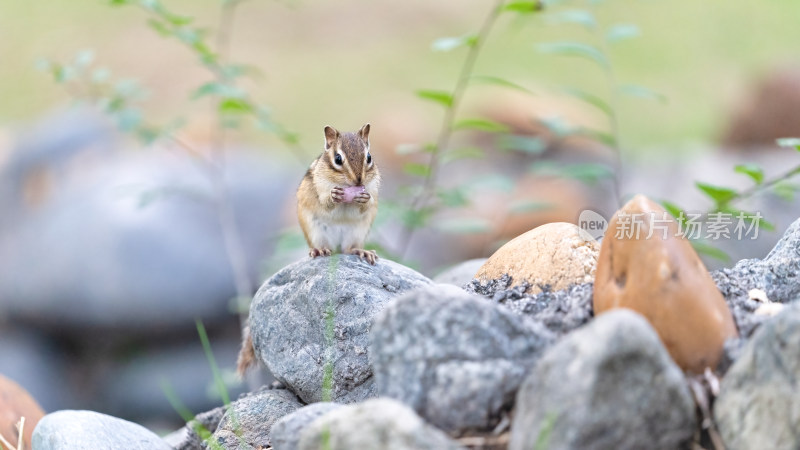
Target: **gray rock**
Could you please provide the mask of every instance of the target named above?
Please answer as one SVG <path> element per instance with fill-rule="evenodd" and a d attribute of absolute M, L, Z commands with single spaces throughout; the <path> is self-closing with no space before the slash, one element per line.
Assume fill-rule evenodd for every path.
<path fill-rule="evenodd" d="M 800 449 L 800 391 L 797 386 L 800 381 L 800 305 L 789 308 L 761 326 L 744 349 L 741 355 L 722 380 L 719 395 L 714 406 L 714 415 L 721 435 L 727 448 L 731 450 L 746 449 Z"/>
<path fill-rule="evenodd" d="M 520 389 L 517 398 L 515 415 L 512 424 L 510 450 L 528 450 L 534 448 L 563 449 L 675 449 L 685 445 L 692 436 L 695 424 L 693 401 L 681 371 L 672 361 L 656 333 L 644 318 L 629 310 L 622 309 L 602 314 L 588 325 L 566 336 L 545 352 Z"/>
<path fill-rule="evenodd" d="M 140 425 L 117 418 L 92 411 L 83 411 L 63 410 L 46 415 L 38 424 L 34 430 L 32 441 L 32 448 L 38 450 L 112 450 L 123 449 L 140 450 L 172 450 L 166 442 L 150 431 Z"/>
<path fill-rule="evenodd" d="M 440 284 L 410 292 L 392 302 L 376 319 L 373 327 L 371 351 L 378 395 L 397 399 L 410 406 L 430 423 L 449 432 L 458 433 L 473 429 L 482 430 L 491 429 L 501 418 L 502 413 L 511 407 L 516 390 L 545 347 L 553 341 L 553 335 L 542 326 L 454 286 Z"/>
<path fill-rule="evenodd" d="M 547 286 L 542 286 L 542 292 L 532 295 L 524 293 L 530 285 L 523 283 L 515 287 L 510 287 L 513 280 L 510 276 L 505 275 L 499 279 L 482 282 L 476 279 L 471 280 L 464 288 L 469 292 L 474 292 L 508 308 L 515 313 L 537 320 L 558 336 L 564 335 L 586 323 L 593 317 L 593 283 L 578 284 L 565 289 L 554 291 Z"/>
<path fill-rule="evenodd" d="M 780 240 L 763 260 L 753 259 L 741 260 L 733 267 L 712 272 L 712 277 L 729 304 L 741 336 L 745 338 L 749 337 L 760 324 L 770 317 L 752 313 L 764 304 L 749 298 L 748 292 L 753 289 L 763 290 L 770 302 L 789 303 L 800 296 L 800 218 L 789 227 Z"/>
<path fill-rule="evenodd" d="M 251 305 L 249 321 L 254 348 L 258 357 L 278 380 L 285 384 L 307 403 L 330 400 L 342 403 L 352 403 L 374 396 L 372 373 L 368 358 L 369 334 L 373 316 L 378 313 L 391 298 L 410 289 L 430 284 L 430 280 L 408 268 L 383 258 L 374 267 L 352 255 L 336 255 L 328 258 L 305 259 L 286 267 L 268 280 L 257 293 Z M 326 398 L 324 384 L 330 382 L 330 398 Z"/>
<path fill-rule="evenodd" d="M 225 412 L 225 406 L 220 406 L 209 411 L 196 415 L 194 419 L 181 428 L 163 438 L 168 444 L 176 450 L 202 450 L 203 440 L 196 430 L 201 429 L 210 432 L 216 430 Z"/>
<path fill-rule="evenodd" d="M 427 424 L 408 407 L 394 400 L 382 398 L 368 400 L 362 403 L 344 406 L 326 414 L 313 422 L 300 435 L 299 450 L 354 450 L 358 449 L 381 450 L 453 450 L 462 448 L 442 432 Z"/>
<path fill-rule="evenodd" d="M 271 441 L 272 445 L 275 450 L 297 450 L 299 444 L 301 432 L 316 419 L 342 406 L 340 404 L 328 402 L 319 402 L 303 407 L 283 417 L 274 424 L 271 431 Z"/>
<path fill-rule="evenodd" d="M 279 419 L 302 407 L 296 396 L 288 390 L 282 389 L 262 389 L 262 390 L 249 394 L 232 403 L 221 419 L 212 438 L 226 450 L 245 448 L 250 445 L 255 448 L 266 447 L 270 446 L 270 435 L 273 424 Z"/>
<path fill-rule="evenodd" d="M 482 265 L 486 262 L 488 258 L 477 258 L 462 262 L 443 271 L 433 278 L 434 282 L 442 284 L 449 284 L 461 287 L 470 282 Z"/>

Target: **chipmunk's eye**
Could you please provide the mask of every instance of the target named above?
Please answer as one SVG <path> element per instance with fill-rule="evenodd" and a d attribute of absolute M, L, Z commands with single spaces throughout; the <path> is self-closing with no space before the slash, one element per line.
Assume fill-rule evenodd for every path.
<path fill-rule="evenodd" d="M 367 155 L 367 159 L 366 160 L 368 164 L 371 164 L 372 160 L 371 154 L 368 151 Z"/>
<path fill-rule="evenodd" d="M 341 165 L 343 164 L 343 160 L 341 154 L 337 153 L 334 160 L 336 165 Z"/>

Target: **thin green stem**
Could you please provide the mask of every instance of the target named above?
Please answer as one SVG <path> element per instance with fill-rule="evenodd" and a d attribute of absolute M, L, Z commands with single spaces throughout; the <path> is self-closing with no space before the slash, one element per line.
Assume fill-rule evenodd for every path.
<path fill-rule="evenodd" d="M 800 173 L 800 166 L 798 166 L 777 177 L 747 189 L 737 194 L 729 203 L 744 200 L 769 189 L 781 182 L 789 180 Z"/>
<path fill-rule="evenodd" d="M 434 193 L 439 174 L 442 152 L 448 149 L 454 129 L 454 122 L 465 91 L 468 86 L 476 62 L 481 50 L 500 14 L 504 0 L 496 0 L 489 13 L 486 17 L 474 41 L 470 46 L 459 73 L 458 79 L 451 95 L 452 102 L 445 112 L 435 145 L 431 151 L 428 165 L 429 169 L 423 182 L 422 188 L 412 202 L 410 210 L 414 214 L 418 213 L 429 203 L 429 199 Z M 398 254 L 404 258 L 417 227 L 405 224 L 401 239 Z"/>

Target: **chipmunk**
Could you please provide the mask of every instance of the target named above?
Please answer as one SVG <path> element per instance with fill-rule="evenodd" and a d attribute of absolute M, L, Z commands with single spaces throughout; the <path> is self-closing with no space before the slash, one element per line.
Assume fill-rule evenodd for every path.
<path fill-rule="evenodd" d="M 380 173 L 370 153 L 369 138 L 370 124 L 365 124 L 357 133 L 341 133 L 329 125 L 324 128 L 325 146 L 323 153 L 312 162 L 297 190 L 297 212 L 300 225 L 310 249 L 309 257 L 329 256 L 336 250 L 356 255 L 374 265 L 378 258 L 375 251 L 364 249 L 364 242 L 377 213 Z M 241 377 L 257 360 L 249 327 L 244 330 L 244 337 L 237 363 L 237 370 Z"/>
<path fill-rule="evenodd" d="M 341 133 L 328 125 L 324 128 L 325 150 L 310 166 L 297 191 L 297 212 L 300 225 L 310 249 L 310 257 L 328 256 L 337 251 L 356 255 L 374 265 L 378 258 L 376 252 L 364 249 L 365 240 L 377 213 L 380 173 L 370 153 L 369 138 L 370 124 L 365 124 L 357 133 Z"/>

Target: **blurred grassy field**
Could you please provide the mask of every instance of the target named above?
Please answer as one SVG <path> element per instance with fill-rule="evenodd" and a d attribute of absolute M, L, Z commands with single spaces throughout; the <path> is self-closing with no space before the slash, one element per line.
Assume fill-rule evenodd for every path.
<path fill-rule="evenodd" d="M 476 30 L 492 3 L 486 0 L 329 0 L 281 2 L 254 0 L 241 4 L 235 23 L 232 59 L 257 65 L 264 75 L 249 85 L 256 97 L 271 108 L 276 119 L 300 134 L 305 147 L 319 148 L 322 125 L 329 124 L 352 130 L 371 120 L 377 133 L 392 126 L 401 135 L 407 125 L 411 140 L 435 133 L 440 110 L 415 98 L 413 92 L 420 88 L 451 89 L 465 50 L 443 53 L 430 51 L 430 44 L 438 37 L 462 35 Z M 745 89 L 759 74 L 771 68 L 800 61 L 799 1 L 793 0 L 755 1 L 637 0 L 607 0 L 596 10 L 600 24 L 635 23 L 641 30 L 641 37 L 618 44 L 610 54 L 619 80 L 647 86 L 667 96 L 667 103 L 627 98 L 619 104 L 623 146 L 633 151 L 674 149 L 715 140 L 731 110 L 741 98 Z M 0 99 L 0 125 L 22 124 L 71 101 L 67 93 L 34 67 L 39 57 L 66 61 L 83 49 L 94 49 L 98 64 L 109 68 L 115 75 L 138 79 L 151 91 L 145 110 L 153 117 L 166 120 L 187 110 L 190 123 L 201 134 L 208 121 L 208 105 L 186 101 L 189 92 L 210 77 L 179 43 L 161 38 L 145 25 L 145 14 L 135 7 L 113 8 L 98 0 L 0 1 Z M 577 86 L 605 96 L 607 88 L 603 73 L 587 61 L 540 54 L 536 49 L 537 43 L 555 41 L 592 41 L 594 35 L 577 25 L 547 25 L 540 16 L 519 20 L 510 15 L 502 19 L 478 62 L 476 73 L 504 77 L 540 93 L 529 101 L 551 114 L 569 114 L 569 104 L 547 93 L 563 85 Z M 164 0 L 169 7 L 215 29 L 219 0 Z M 495 91 L 478 86 L 468 96 L 490 102 Z M 271 142 L 253 129 L 240 138 L 258 144 Z M 584 7 L 585 1 L 561 2 L 567 7 Z M 602 124 L 600 117 L 589 120 Z"/>

